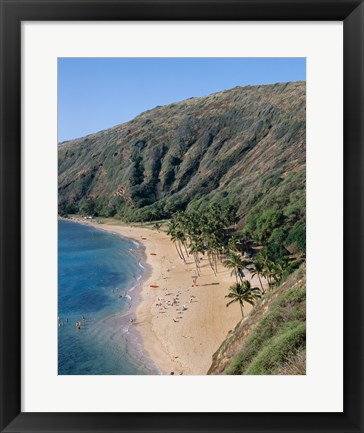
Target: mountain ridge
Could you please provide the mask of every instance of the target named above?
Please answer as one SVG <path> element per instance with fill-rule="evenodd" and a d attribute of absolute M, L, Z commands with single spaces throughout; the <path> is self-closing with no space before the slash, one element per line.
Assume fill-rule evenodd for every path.
<path fill-rule="evenodd" d="M 192 96 L 185 99 L 161 105 L 158 105 L 149 109 L 144 110 L 135 116 L 131 119 L 109 127 L 102 129 L 98 131 L 92 132 L 82 136 L 76 137 L 58 142 L 58 146 L 71 142 L 78 140 L 85 139 L 100 133 L 104 133 L 110 131 L 127 123 L 156 109 L 161 108 L 172 106 L 187 101 L 195 99 L 200 99 L 207 98 L 211 96 L 219 95 L 219 94 L 236 90 L 248 89 L 251 88 L 256 87 L 273 86 L 283 84 L 289 84 L 286 82 L 275 82 L 277 83 L 255 85 L 235 86 L 231 88 L 220 91 L 214 92 L 210 94 L 196 97 Z M 296 81 L 293 83 L 305 83 L 305 81 Z"/>
<path fill-rule="evenodd" d="M 118 215 L 126 221 L 142 221 L 168 218 L 178 210 L 202 208 L 212 201 L 237 206 L 240 227 L 246 226 L 254 231 L 254 215 L 265 209 L 292 209 L 284 217 L 289 223 L 285 230 L 285 237 L 298 224 L 302 227 L 305 221 L 305 130 L 306 126 L 305 97 L 305 81 L 266 85 L 237 87 L 201 97 L 195 97 L 147 110 L 129 121 L 86 136 L 58 144 L 59 164 L 59 214 L 74 213 L 109 216 Z"/>

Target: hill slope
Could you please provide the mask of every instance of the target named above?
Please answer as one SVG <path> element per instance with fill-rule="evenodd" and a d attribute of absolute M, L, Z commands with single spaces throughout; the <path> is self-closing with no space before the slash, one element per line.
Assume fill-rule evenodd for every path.
<path fill-rule="evenodd" d="M 250 375 L 263 374 L 283 374 L 290 375 L 305 374 L 306 368 L 306 290 L 305 265 L 296 271 L 280 286 L 261 300 L 246 318 L 239 323 L 233 331 L 229 333 L 227 337 L 213 357 L 213 362 L 207 374 L 246 374 Z"/>
<path fill-rule="evenodd" d="M 256 220 L 263 210 L 284 211 L 269 232 L 285 223 L 284 233 L 276 233 L 275 237 L 303 236 L 305 215 L 305 82 L 300 82 L 269 85 L 240 87 L 199 98 L 193 98 L 177 103 L 155 108 L 141 114 L 131 121 L 82 138 L 59 144 L 59 208 L 61 214 L 72 213 L 97 214 L 107 216 L 117 215 L 126 220 L 142 221 L 169 218 L 174 212 L 187 208 L 203 208 L 209 201 L 236 205 L 240 223 L 246 222 L 247 232 L 252 236 L 259 228 Z"/>

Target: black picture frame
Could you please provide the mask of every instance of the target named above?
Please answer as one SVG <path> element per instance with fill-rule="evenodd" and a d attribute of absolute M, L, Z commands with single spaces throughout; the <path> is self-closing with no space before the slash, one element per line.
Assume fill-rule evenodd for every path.
<path fill-rule="evenodd" d="M 152 0 L 148 1 L 98 0 L 1 0 L 1 84 L 0 95 L 1 101 L 0 132 L 1 136 L 0 171 L 0 237 L 1 241 L 0 260 L 1 299 L 0 304 L 0 363 L 1 384 L 0 405 L 0 431 L 5 432 L 117 432 L 207 432 L 363 432 L 363 292 L 363 197 L 363 99 L 364 93 L 363 46 L 364 5 L 362 1 L 352 0 L 197 0 Z M 345 275 L 344 298 L 344 413 L 108 413 L 21 413 L 21 29 L 21 21 L 38 21 L 195 20 L 316 21 L 340 20 L 344 23 L 344 268 Z"/>

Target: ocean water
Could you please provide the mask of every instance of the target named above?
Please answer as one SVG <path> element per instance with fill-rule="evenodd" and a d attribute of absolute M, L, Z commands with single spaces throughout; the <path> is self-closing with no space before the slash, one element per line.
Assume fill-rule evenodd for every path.
<path fill-rule="evenodd" d="M 141 252 L 136 242 L 105 231 L 99 230 L 89 226 L 68 221 L 60 220 L 58 226 L 58 313 L 59 317 L 58 336 L 58 375 L 124 375 L 159 374 L 159 370 L 144 352 L 140 338 L 129 319 L 135 318 L 134 311 L 140 297 L 140 289 L 139 285 L 144 270 L 141 261 Z M 81 330 L 76 329 L 77 321 L 81 321 Z"/>

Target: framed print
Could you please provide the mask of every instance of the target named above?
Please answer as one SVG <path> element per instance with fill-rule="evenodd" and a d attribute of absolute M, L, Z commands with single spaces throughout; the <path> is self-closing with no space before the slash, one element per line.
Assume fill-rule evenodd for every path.
<path fill-rule="evenodd" d="M 361 232 L 362 227 L 363 9 L 362 1 L 275 2 L 195 2 L 1 1 L 1 24 L 1 431 L 212 431 L 362 431 L 362 255 Z"/>

